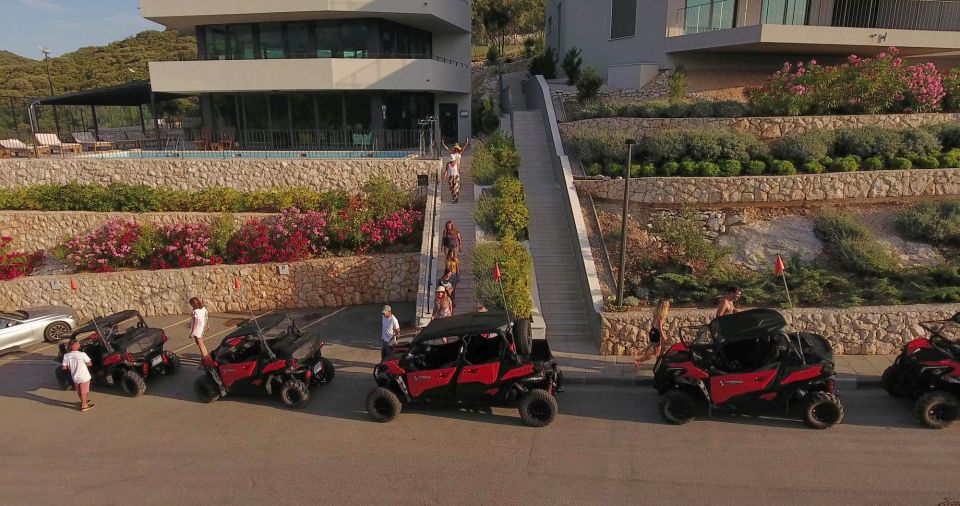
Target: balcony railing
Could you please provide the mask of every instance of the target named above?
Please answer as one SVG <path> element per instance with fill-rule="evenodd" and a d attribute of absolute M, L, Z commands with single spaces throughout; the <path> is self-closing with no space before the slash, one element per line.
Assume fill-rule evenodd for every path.
<path fill-rule="evenodd" d="M 672 36 L 693 34 L 739 27 L 766 24 L 914 30 L 947 31 L 960 31 L 960 1 L 956 0 L 720 0 L 678 9 Z"/>
<path fill-rule="evenodd" d="M 255 58 L 245 55 L 220 55 L 200 54 L 181 57 L 178 61 L 252 61 L 294 59 L 420 59 L 433 60 L 465 68 L 470 68 L 468 64 L 454 60 L 426 53 L 377 53 L 364 50 L 346 51 L 331 51 L 319 50 L 315 52 L 299 53 L 284 53 L 283 58 Z"/>

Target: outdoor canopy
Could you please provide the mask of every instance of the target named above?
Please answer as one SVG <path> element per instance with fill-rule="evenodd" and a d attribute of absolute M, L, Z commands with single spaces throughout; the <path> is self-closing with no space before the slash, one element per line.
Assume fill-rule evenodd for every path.
<path fill-rule="evenodd" d="M 451 336 L 473 335 L 485 332 L 489 332 L 493 329 L 502 329 L 508 324 L 507 313 L 501 310 L 469 313 L 433 320 L 418 334 L 414 341 L 417 342 Z"/>
<path fill-rule="evenodd" d="M 784 332 L 786 325 L 786 321 L 780 313 L 773 309 L 757 308 L 719 317 L 714 322 L 717 337 L 727 343 L 755 339 L 761 334 L 774 335 Z"/>

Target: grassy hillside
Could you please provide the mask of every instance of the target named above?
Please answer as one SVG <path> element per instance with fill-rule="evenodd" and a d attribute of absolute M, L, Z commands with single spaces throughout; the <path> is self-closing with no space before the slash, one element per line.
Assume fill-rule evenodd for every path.
<path fill-rule="evenodd" d="M 194 58 L 196 51 L 195 38 L 183 36 L 173 31 L 160 32 L 150 30 L 105 46 L 90 46 L 50 59 L 49 64 L 56 94 L 60 94 L 148 78 L 148 62 Z M 36 60 L 17 55 L 8 51 L 0 51 L 0 98 L 0 133 L 29 131 L 27 116 L 28 99 L 49 96 L 49 90 L 45 62 L 41 59 Z M 62 129 L 69 131 L 90 127 L 89 112 L 82 112 L 76 107 L 59 107 Z M 136 119 L 130 112 L 117 108 L 104 108 L 100 116 L 102 126 L 116 126 L 133 123 Z M 49 108 L 40 108 L 40 120 L 42 128 L 49 131 L 53 123 Z M 13 100 L 6 97 L 22 97 Z"/>

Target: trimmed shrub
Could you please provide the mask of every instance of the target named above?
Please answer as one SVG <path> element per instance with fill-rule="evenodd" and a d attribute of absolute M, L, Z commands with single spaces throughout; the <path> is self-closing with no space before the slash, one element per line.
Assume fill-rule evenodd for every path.
<path fill-rule="evenodd" d="M 749 160 L 744 165 L 744 172 L 746 175 L 755 176 L 763 175 L 766 171 L 767 168 L 766 163 L 760 160 Z"/>
<path fill-rule="evenodd" d="M 529 67 L 530 74 L 534 76 L 541 75 L 546 79 L 555 79 L 557 76 L 557 69 L 558 59 L 556 50 L 547 46 L 542 53 L 531 60 Z"/>
<path fill-rule="evenodd" d="M 901 154 L 907 152 L 914 152 L 923 155 L 930 155 L 939 154 L 943 148 L 938 136 L 928 130 L 913 128 L 900 131 L 901 137 Z"/>
<path fill-rule="evenodd" d="M 863 240 L 871 237 L 870 232 L 856 220 L 855 216 L 846 213 L 830 212 L 824 212 L 817 215 L 814 220 L 813 230 L 816 236 L 827 245 L 836 245 L 848 240 Z"/>
<path fill-rule="evenodd" d="M 652 177 L 657 175 L 657 167 L 652 163 L 647 162 L 640 165 L 640 169 L 639 172 L 638 177 Z"/>
<path fill-rule="evenodd" d="M 912 169 L 913 165 L 912 161 L 906 158 L 902 157 L 893 157 L 888 163 L 889 169 L 900 170 L 907 170 Z"/>
<path fill-rule="evenodd" d="M 671 103 L 665 108 L 659 110 L 659 116 L 667 118 L 682 118 L 686 117 L 687 113 L 687 108 L 686 104 L 682 103 Z"/>
<path fill-rule="evenodd" d="M 832 132 L 819 130 L 802 134 L 785 136 L 773 143 L 770 152 L 775 157 L 802 163 L 816 161 L 822 159 L 831 151 L 833 140 Z"/>
<path fill-rule="evenodd" d="M 477 223 L 484 231 L 495 235 L 502 240 L 508 238 L 512 239 L 525 238 L 529 221 L 529 212 L 525 204 L 525 198 L 521 182 L 513 177 L 503 176 L 496 181 L 492 193 L 483 195 L 476 203 L 474 214 L 474 218 Z"/>
<path fill-rule="evenodd" d="M 717 177 L 721 175 L 721 171 L 719 165 L 715 163 L 707 161 L 702 161 L 697 163 L 698 169 L 698 175 L 705 177 Z"/>
<path fill-rule="evenodd" d="M 491 44 L 488 49 L 486 55 L 486 62 L 488 66 L 494 66 L 498 64 L 500 60 L 500 56 L 499 51 L 496 44 Z"/>
<path fill-rule="evenodd" d="M 891 158 L 904 153 L 903 137 L 899 131 L 874 127 L 863 127 L 854 129 L 841 129 L 836 132 L 836 140 L 834 146 L 834 152 L 838 155 L 855 155 L 865 158 L 873 156 L 879 156 L 885 158 Z"/>
<path fill-rule="evenodd" d="M 720 162 L 719 167 L 721 175 L 725 177 L 735 177 L 740 175 L 743 170 L 742 163 L 738 160 L 725 159 Z"/>
<path fill-rule="evenodd" d="M 688 82 L 686 72 L 682 65 L 679 65 L 673 72 L 668 79 L 668 93 L 670 104 L 678 104 L 683 102 L 686 98 Z"/>
<path fill-rule="evenodd" d="M 810 174 L 818 174 L 822 173 L 826 171 L 826 167 L 818 161 L 810 161 L 802 164 L 801 168 L 802 172 Z"/>
<path fill-rule="evenodd" d="M 627 149 L 625 144 L 627 139 L 626 134 L 621 132 L 611 132 L 603 129 L 595 130 L 580 128 L 570 134 L 568 144 L 573 154 L 585 163 L 617 161 L 621 163 L 626 160 Z"/>
<path fill-rule="evenodd" d="M 898 231 L 906 237 L 936 244 L 953 244 L 960 245 L 960 199 L 941 202 L 926 202 L 915 205 L 904 211 L 898 216 L 897 223 Z"/>
<path fill-rule="evenodd" d="M 862 170 L 868 171 L 872 171 L 881 170 L 885 168 L 884 160 L 880 157 L 875 156 L 866 159 L 862 162 L 861 166 Z"/>
<path fill-rule="evenodd" d="M 930 155 L 916 155 L 911 159 L 914 165 L 919 168 L 926 169 L 939 168 L 939 160 L 936 156 Z"/>
<path fill-rule="evenodd" d="M 624 164 L 613 162 L 608 162 L 604 168 L 604 174 L 611 177 L 618 177 L 624 174 Z"/>
<path fill-rule="evenodd" d="M 594 99 L 598 96 L 603 84 L 603 77 L 592 67 L 587 67 L 580 76 L 576 84 L 578 101 L 581 103 L 587 102 Z"/>
<path fill-rule="evenodd" d="M 714 115 L 715 117 L 724 118 L 737 118 L 747 116 L 749 112 L 747 105 L 741 102 L 729 100 L 722 101 L 713 102 Z"/>
<path fill-rule="evenodd" d="M 700 100 L 692 103 L 687 106 L 686 116 L 693 118 L 707 118 L 716 117 L 716 113 L 715 102 L 711 101 L 704 101 Z"/>
<path fill-rule="evenodd" d="M 523 245 L 514 240 L 507 239 L 501 242 L 481 242 L 475 246 L 472 253 L 471 264 L 475 279 L 474 288 L 477 302 L 490 309 L 504 309 L 502 299 L 506 298 L 507 308 L 513 318 L 526 318 L 531 315 L 533 307 L 530 282 L 532 275 L 532 259 Z M 497 263 L 500 267 L 504 297 L 501 297 L 500 288 L 492 276 Z"/>
<path fill-rule="evenodd" d="M 33 253 L 27 253 L 19 251 L 12 251 L 10 244 L 14 239 L 4 236 L 0 236 L 0 281 L 9 280 L 24 276 L 30 275 L 42 261 L 44 255 L 42 251 L 38 251 Z"/>
<path fill-rule="evenodd" d="M 772 160 L 770 164 L 770 170 L 772 174 L 779 175 L 794 175 L 798 173 L 793 163 L 787 160 Z"/>
<path fill-rule="evenodd" d="M 669 177 L 677 176 L 679 172 L 679 162 L 670 160 L 660 165 L 658 171 L 658 175 Z"/>
<path fill-rule="evenodd" d="M 689 159 L 685 159 L 680 162 L 679 167 L 678 174 L 676 175 L 687 177 L 696 176 L 698 173 L 698 169 L 697 162 Z"/>
<path fill-rule="evenodd" d="M 896 271 L 899 267 L 899 260 L 884 245 L 871 238 L 862 240 L 849 240 L 836 245 L 833 253 L 841 265 L 850 272 L 863 275 L 885 275 Z"/>
<path fill-rule="evenodd" d="M 686 154 L 687 150 L 686 140 L 684 139 L 679 130 L 658 130 L 651 135 L 643 140 L 640 145 L 641 149 L 646 153 L 649 160 L 655 163 L 657 163 L 667 160 L 678 160 Z"/>
<path fill-rule="evenodd" d="M 939 157 L 940 167 L 945 168 L 956 168 L 960 167 L 960 158 L 957 157 L 951 154 L 944 154 Z"/>
<path fill-rule="evenodd" d="M 859 170 L 859 163 L 855 157 L 851 156 L 846 156 L 844 157 L 835 158 L 828 167 L 830 172 L 853 172 Z"/>

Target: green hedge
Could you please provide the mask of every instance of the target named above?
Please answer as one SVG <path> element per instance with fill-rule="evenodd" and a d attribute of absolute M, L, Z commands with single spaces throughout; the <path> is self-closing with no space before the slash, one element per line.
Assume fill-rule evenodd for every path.
<path fill-rule="evenodd" d="M 72 182 L 64 185 L 38 185 L 12 189 L 0 189 L 0 209 L 9 210 L 126 212 L 279 212 L 285 209 L 318 210 L 342 209 L 349 205 L 352 196 L 342 190 L 317 191 L 306 188 L 278 188 L 262 191 L 243 191 L 219 187 L 193 191 L 168 189 L 118 183 L 105 185 Z M 373 176 L 362 190 L 362 200 L 375 216 L 384 216 L 401 207 L 410 207 L 413 199 L 409 193 L 398 189 L 391 181 L 380 176 Z"/>
<path fill-rule="evenodd" d="M 865 170 L 960 167 L 960 124 L 945 124 L 934 127 L 914 129 L 885 129 L 870 127 L 832 131 L 818 130 L 802 134 L 786 136 L 768 146 L 751 134 L 718 129 L 669 129 L 656 132 L 640 141 L 634 149 L 635 166 L 630 168 L 632 177 L 665 176 L 681 176 L 790 175 L 798 173 L 845 172 Z M 566 143 L 572 154 L 582 161 L 588 175 L 623 176 L 627 152 L 625 133 L 579 128 L 567 135 Z"/>
<path fill-rule="evenodd" d="M 494 266 L 499 262 L 504 294 L 511 316 L 515 318 L 527 318 L 532 314 L 533 303 L 531 294 L 532 258 L 523 245 L 515 240 L 508 239 L 501 242 L 493 242 L 477 243 L 472 253 L 472 270 L 475 280 L 474 288 L 477 302 L 490 309 L 503 309 L 504 305 L 499 286 L 494 279 Z"/>
<path fill-rule="evenodd" d="M 897 227 L 900 233 L 909 238 L 937 244 L 950 244 L 955 246 L 960 245 L 960 200 L 950 200 L 941 202 L 927 202 L 918 204 L 901 213 L 897 221 Z"/>
<path fill-rule="evenodd" d="M 501 131 L 497 129 L 486 142 L 477 142 L 474 147 L 471 167 L 474 183 L 482 185 L 492 185 L 500 176 L 514 176 L 520 168 L 520 156 L 512 138 Z"/>
<path fill-rule="evenodd" d="M 671 104 L 664 101 L 636 101 L 619 103 L 595 102 L 585 104 L 570 114 L 570 120 L 616 117 L 653 118 L 665 117 L 670 118 L 698 118 L 705 117 L 734 118 L 748 116 L 749 111 L 745 103 L 734 101 L 699 101 L 688 103 Z"/>
<path fill-rule="evenodd" d="M 529 222 L 529 212 L 525 204 L 525 197 L 521 182 L 515 178 L 507 176 L 502 176 L 497 180 L 492 193 L 483 195 L 477 202 L 474 216 L 477 223 L 485 232 L 494 234 L 500 239 L 516 239 L 521 240 L 527 237 L 527 229 Z"/>

